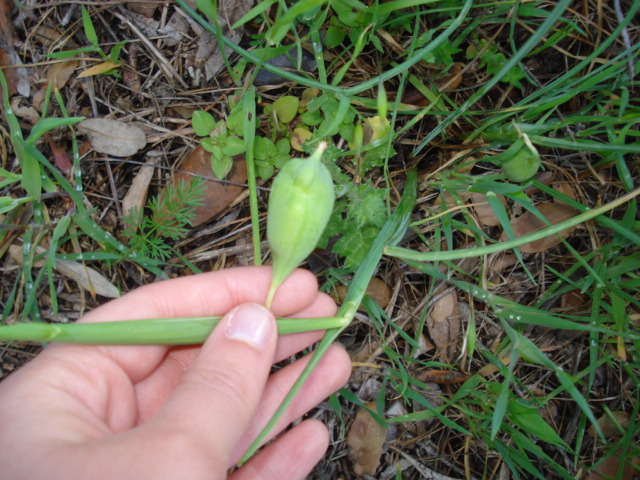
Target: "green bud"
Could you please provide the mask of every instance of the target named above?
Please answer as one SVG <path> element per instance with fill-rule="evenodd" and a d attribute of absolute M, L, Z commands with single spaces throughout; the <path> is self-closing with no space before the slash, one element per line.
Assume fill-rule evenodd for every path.
<path fill-rule="evenodd" d="M 287 162 L 274 179 L 268 204 L 267 237 L 272 251 L 273 261 L 273 273 L 271 285 L 267 300 L 267 306 L 269 306 L 278 287 L 289 275 L 315 248 L 331 216 L 335 199 L 334 187 L 329 170 L 321 161 L 322 154 L 328 145 L 322 141 L 309 159 L 296 158 Z"/>
<path fill-rule="evenodd" d="M 539 153 L 526 134 L 523 134 L 522 145 L 512 156 L 503 162 L 502 169 L 509 180 L 516 182 L 523 182 L 529 179 L 535 175 L 539 169 L 541 163 Z"/>
<path fill-rule="evenodd" d="M 523 182 L 529 179 L 536 174 L 541 164 L 539 153 L 526 134 L 520 132 L 520 138 L 513 143 L 508 149 L 501 153 L 492 157 L 484 158 L 501 167 L 507 178 L 512 181 L 517 182 Z"/>

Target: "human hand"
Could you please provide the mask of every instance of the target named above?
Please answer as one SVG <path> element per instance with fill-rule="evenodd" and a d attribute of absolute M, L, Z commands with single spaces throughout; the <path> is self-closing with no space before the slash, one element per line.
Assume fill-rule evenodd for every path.
<path fill-rule="evenodd" d="M 201 347 L 50 345 L 38 357 L 0 383 L 0 477 L 14 480 L 27 479 L 220 479 L 225 477 L 262 429 L 306 364 L 305 357 L 269 376 L 271 365 L 311 345 L 321 337 L 322 331 L 277 337 L 274 316 L 261 305 L 268 291 L 271 271 L 265 267 L 246 267 L 186 277 L 145 286 L 87 314 L 82 321 L 216 315 L 226 315 Z M 329 443 L 326 428 L 318 421 L 307 419 L 284 434 L 231 474 L 229 479 L 302 479 L 322 457 Z M 273 436 L 347 382 L 350 369 L 349 357 L 339 346 L 332 346 L 274 429 Z M 330 297 L 318 292 L 314 276 L 299 269 L 280 287 L 271 307 L 277 316 L 315 317 L 335 315 L 336 307 Z"/>

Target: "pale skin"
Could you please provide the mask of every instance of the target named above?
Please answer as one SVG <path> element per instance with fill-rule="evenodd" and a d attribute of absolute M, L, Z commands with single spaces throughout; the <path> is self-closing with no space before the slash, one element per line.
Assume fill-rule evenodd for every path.
<path fill-rule="evenodd" d="M 261 306 L 268 292 L 271 272 L 267 267 L 246 267 L 176 279 L 145 286 L 87 314 L 81 321 L 99 322 L 120 319 L 224 315 L 223 319 L 202 347 L 51 345 L 25 366 L 0 383 L 0 476 L 14 480 L 61 479 L 231 479 L 236 480 L 303 479 L 323 456 L 330 440 L 325 426 L 317 420 L 304 420 L 268 445 L 240 468 L 228 473 L 262 429 L 305 365 L 305 357 L 270 375 L 271 365 L 302 350 L 321 338 L 322 331 L 277 337 L 274 315 L 297 317 L 333 316 L 337 308 L 329 296 L 318 292 L 316 280 L 310 273 L 298 269 L 283 283 L 273 301 L 272 313 Z M 350 372 L 349 357 L 343 349 L 333 345 L 278 424 L 275 435 L 346 383 Z"/>

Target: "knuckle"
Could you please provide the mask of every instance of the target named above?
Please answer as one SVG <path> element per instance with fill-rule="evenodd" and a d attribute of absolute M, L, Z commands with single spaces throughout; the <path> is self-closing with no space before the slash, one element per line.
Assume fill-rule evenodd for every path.
<path fill-rule="evenodd" d="M 249 394 L 251 389 L 249 383 L 245 381 L 242 375 L 239 375 L 233 365 L 220 364 L 210 367 L 205 367 L 201 366 L 189 372 L 184 378 L 184 382 L 188 388 L 194 389 L 198 393 L 206 395 L 216 395 L 224 398 L 233 403 L 244 402 Z"/>

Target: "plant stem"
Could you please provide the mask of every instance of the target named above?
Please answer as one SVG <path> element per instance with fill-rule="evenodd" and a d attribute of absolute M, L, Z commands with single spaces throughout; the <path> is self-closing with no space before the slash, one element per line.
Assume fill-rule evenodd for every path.
<path fill-rule="evenodd" d="M 560 232 L 566 229 L 591 220 L 633 199 L 640 194 L 640 186 L 634 190 L 606 204 L 579 214 L 574 217 L 563 222 L 515 239 L 483 247 L 460 249 L 451 251 L 419 252 L 404 248 L 389 246 L 384 249 L 385 255 L 407 260 L 427 262 L 443 261 L 482 256 L 515 248 Z M 637 242 L 640 239 L 633 239 Z"/>
<path fill-rule="evenodd" d="M 351 323 L 364 296 L 367 287 L 376 270 L 386 245 L 394 245 L 401 240 L 409 224 L 411 213 L 416 200 L 417 176 L 415 171 L 410 171 L 407 180 L 403 196 L 396 209 L 380 231 L 367 255 L 356 272 L 344 301 L 338 312 L 338 317 L 343 319 L 343 324 L 339 327 L 327 330 L 305 368 L 292 387 L 283 401 L 270 420 L 240 460 L 239 464 L 246 462 L 258 449 L 267 438 L 270 432 L 294 399 L 298 392 L 329 348 L 346 326 Z"/>
<path fill-rule="evenodd" d="M 252 228 L 252 237 L 254 249 L 254 264 L 260 266 L 262 262 L 260 244 L 260 236 L 259 213 L 257 197 L 257 189 L 254 156 L 254 145 L 256 122 L 255 87 L 249 86 L 245 92 L 242 99 L 243 119 L 243 132 L 245 143 L 245 157 L 247 168 L 247 178 Z"/>
<path fill-rule="evenodd" d="M 94 344 L 127 345 L 190 345 L 203 343 L 222 317 L 216 316 L 187 318 L 162 318 L 138 320 L 88 323 L 53 324 L 41 322 L 29 322 L 0 326 L 0 341 L 24 341 L 40 343 L 58 342 L 63 343 Z M 301 319 L 277 318 L 278 333 L 282 335 L 309 331 L 339 328 L 345 324 L 344 317 L 332 317 L 310 318 Z"/>

